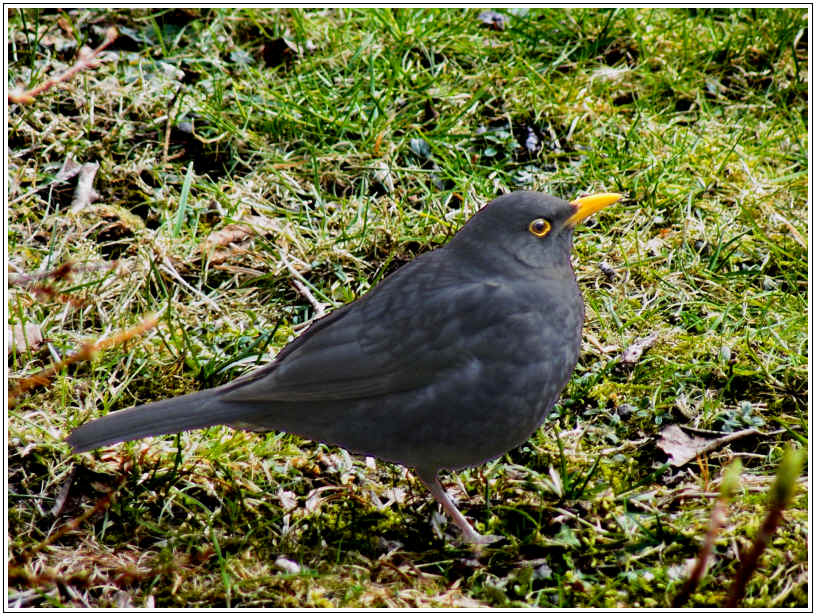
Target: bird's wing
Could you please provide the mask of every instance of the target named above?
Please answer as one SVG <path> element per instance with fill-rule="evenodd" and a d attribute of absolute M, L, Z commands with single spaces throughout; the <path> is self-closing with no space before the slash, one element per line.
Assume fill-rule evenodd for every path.
<path fill-rule="evenodd" d="M 431 258 L 429 253 L 403 267 L 362 298 L 337 310 L 320 320 L 283 350 L 272 364 L 224 388 L 221 399 L 234 402 L 344 400 L 370 397 L 424 387 L 473 352 L 472 337 L 504 317 L 509 306 L 507 296 L 497 302 L 497 296 L 506 294 L 500 284 L 466 278 L 442 258 Z"/>

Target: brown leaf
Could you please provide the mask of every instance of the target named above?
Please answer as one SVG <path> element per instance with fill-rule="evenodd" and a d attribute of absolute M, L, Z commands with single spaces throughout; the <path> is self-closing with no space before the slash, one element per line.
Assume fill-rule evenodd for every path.
<path fill-rule="evenodd" d="M 76 471 L 76 467 L 74 467 L 60 488 L 52 508 L 50 512 L 52 516 L 59 516 L 65 505 Z"/>
<path fill-rule="evenodd" d="M 654 333 L 646 337 L 637 340 L 624 350 L 621 357 L 621 362 L 624 364 L 635 364 L 640 359 L 641 355 L 655 343 L 658 337 L 658 333 Z"/>
<path fill-rule="evenodd" d="M 66 181 L 79 174 L 82 167 L 82 165 L 73 160 L 71 156 L 68 155 L 56 175 L 55 181 L 60 182 Z"/>
<path fill-rule="evenodd" d="M 57 23 L 61 30 L 69 37 L 73 38 L 73 31 L 70 23 L 65 17 L 61 17 L 57 19 Z"/>
<path fill-rule="evenodd" d="M 684 465 L 700 455 L 706 454 L 736 440 L 749 436 L 757 435 L 762 433 L 753 428 L 743 430 L 709 439 L 690 435 L 678 425 L 670 425 L 661 430 L 657 446 L 665 452 L 669 457 L 671 464 L 679 467 Z"/>
<path fill-rule="evenodd" d="M 199 249 L 202 254 L 207 256 L 211 264 L 219 264 L 224 262 L 235 252 L 229 248 L 230 246 L 243 243 L 253 234 L 252 228 L 243 224 L 230 224 L 220 229 L 213 232 L 202 242 Z"/>
<path fill-rule="evenodd" d="M 31 322 L 23 324 L 18 322 L 12 326 L 8 338 L 7 354 L 14 350 L 18 353 L 23 353 L 29 351 L 33 352 L 40 348 L 43 342 L 43 336 L 39 324 Z"/>
<path fill-rule="evenodd" d="M 685 432 L 677 425 L 668 425 L 661 431 L 657 446 L 667 454 L 672 465 L 680 467 L 697 457 L 708 445 L 709 441 L 705 439 L 689 435 Z"/>

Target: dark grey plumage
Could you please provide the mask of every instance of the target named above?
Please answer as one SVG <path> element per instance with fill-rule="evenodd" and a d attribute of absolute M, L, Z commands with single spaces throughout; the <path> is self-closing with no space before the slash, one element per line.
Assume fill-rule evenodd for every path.
<path fill-rule="evenodd" d="M 278 354 L 273 362 L 251 374 L 223 386 L 116 412 L 76 428 L 67 439 L 77 453 L 117 442 L 221 424 L 247 429 L 284 431 L 413 467 L 469 540 L 476 543 L 490 541 L 475 532 L 447 498 L 436 477 L 439 470 L 470 467 L 496 457 L 525 441 L 543 420 L 567 382 L 577 360 L 584 308 L 570 263 L 573 225 L 592 211 L 542 193 L 522 192 L 498 197 L 472 217 L 447 245 L 416 258 L 360 298 L 319 320 Z M 543 218 L 552 228 L 541 238 L 531 232 L 531 222 Z"/>

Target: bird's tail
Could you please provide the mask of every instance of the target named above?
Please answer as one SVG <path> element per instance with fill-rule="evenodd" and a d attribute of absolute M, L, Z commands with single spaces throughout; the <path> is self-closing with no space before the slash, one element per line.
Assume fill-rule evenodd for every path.
<path fill-rule="evenodd" d="M 66 440 L 76 453 L 87 451 L 103 446 L 125 441 L 207 427 L 241 420 L 248 411 L 246 404 L 222 401 L 216 388 L 151 403 L 111 413 L 99 419 L 91 421 L 73 430 Z"/>

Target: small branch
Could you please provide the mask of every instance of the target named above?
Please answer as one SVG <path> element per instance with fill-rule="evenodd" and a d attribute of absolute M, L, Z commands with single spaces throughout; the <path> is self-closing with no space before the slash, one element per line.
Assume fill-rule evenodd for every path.
<path fill-rule="evenodd" d="M 39 296 L 45 296 L 54 300 L 69 304 L 75 307 L 80 307 L 86 304 L 86 301 L 60 292 L 52 286 L 41 282 L 47 279 L 53 279 L 57 281 L 69 280 L 74 272 L 82 272 L 111 269 L 116 267 L 116 262 L 99 264 L 76 264 L 71 261 L 67 261 L 53 269 L 43 272 L 31 274 L 21 273 L 8 275 L 8 285 L 22 287 Z"/>
<path fill-rule="evenodd" d="M 657 446 L 667 454 L 672 465 L 678 467 L 683 466 L 696 457 L 698 458 L 736 440 L 755 435 L 763 434 L 754 428 L 746 429 L 717 438 L 707 440 L 702 438 L 689 436 L 679 425 L 673 424 L 663 428 L 660 432 Z"/>
<path fill-rule="evenodd" d="M 44 272 L 32 274 L 8 274 L 8 284 L 11 286 L 20 286 L 25 287 L 44 279 L 52 278 L 56 280 L 61 280 L 69 278 L 72 273 L 77 270 L 79 266 L 75 265 L 72 261 L 67 261 L 53 269 Z"/>
<path fill-rule="evenodd" d="M 78 308 L 85 306 L 87 304 L 87 300 L 81 299 L 58 291 L 50 285 L 42 284 L 35 284 L 28 287 L 28 291 L 37 296 L 44 296 L 52 300 L 73 306 L 73 307 Z"/>
<path fill-rule="evenodd" d="M 11 91 L 8 95 L 8 102 L 25 104 L 32 103 L 36 97 L 57 84 L 68 80 L 75 76 L 79 72 L 87 68 L 94 68 L 99 65 L 96 61 L 97 56 L 106 48 L 118 37 L 118 33 L 115 27 L 111 27 L 107 30 L 105 39 L 100 46 L 93 50 L 83 46 L 79 51 L 77 60 L 73 66 L 64 73 L 54 78 L 49 79 L 37 86 L 29 90 L 25 91 L 18 87 Z"/>
<path fill-rule="evenodd" d="M 742 466 L 738 458 L 724 471 L 719 497 L 712 508 L 708 530 L 694 566 L 687 581 L 673 602 L 673 607 L 680 607 L 684 605 L 697 587 L 706 570 L 708 562 L 713 552 L 715 542 L 718 535 L 725 522 L 729 502 L 739 487 L 739 477 Z"/>
<path fill-rule="evenodd" d="M 304 284 L 295 278 L 291 281 L 295 287 L 312 305 L 315 311 L 315 318 L 320 318 L 325 315 L 325 304 L 318 301 Z"/>
<path fill-rule="evenodd" d="M 627 347 L 623 352 L 621 356 L 621 363 L 628 365 L 632 365 L 636 364 L 644 352 L 653 346 L 658 338 L 658 333 L 653 333 L 648 336 L 637 340 Z"/>
<path fill-rule="evenodd" d="M 796 483 L 804 464 L 806 453 L 804 449 L 789 449 L 784 453 L 778 469 L 775 482 L 771 488 L 767 515 L 761 526 L 750 551 L 741 560 L 740 567 L 734 580 L 724 607 L 729 608 L 735 608 L 744 597 L 748 581 L 758 567 L 759 560 L 783 518 L 783 513 L 793 496 L 796 487 Z"/>
<path fill-rule="evenodd" d="M 195 288 L 185 281 L 173 266 L 168 258 L 164 257 L 163 262 L 158 269 L 170 275 L 178 282 L 192 293 L 200 298 L 216 312 L 221 312 L 221 310 L 217 303 L 201 291 Z"/>
<path fill-rule="evenodd" d="M 168 157 L 172 125 L 174 116 L 173 111 L 183 86 L 181 84 L 177 89 L 168 107 L 167 118 L 165 129 L 162 160 L 165 165 L 168 161 Z"/>
<path fill-rule="evenodd" d="M 90 359 L 96 352 L 112 346 L 118 345 L 144 333 L 158 324 L 158 318 L 151 314 L 135 327 L 116 334 L 102 341 L 84 343 L 79 351 L 68 357 L 47 367 L 36 374 L 21 380 L 13 390 L 9 392 L 8 403 L 8 409 L 14 408 L 20 396 L 34 387 L 48 384 L 54 375 L 63 368 L 72 364 Z"/>
<path fill-rule="evenodd" d="M 309 301 L 315 311 L 315 318 L 320 318 L 326 314 L 326 308 L 327 304 L 322 303 L 318 301 L 307 287 L 307 282 L 303 276 L 297 271 L 291 263 L 285 250 L 278 248 L 279 255 L 285 266 L 292 276 L 292 283 L 300 294 Z"/>

